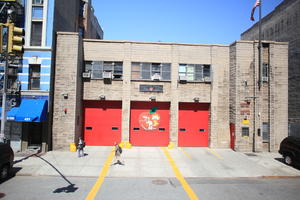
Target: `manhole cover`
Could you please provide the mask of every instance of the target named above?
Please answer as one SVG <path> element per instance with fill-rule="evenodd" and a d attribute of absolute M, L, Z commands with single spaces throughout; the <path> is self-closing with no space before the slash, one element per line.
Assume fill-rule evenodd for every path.
<path fill-rule="evenodd" d="M 250 153 L 245 153 L 245 155 L 250 156 L 258 156 L 256 154 Z"/>
<path fill-rule="evenodd" d="M 167 181 L 163 180 L 153 180 L 152 183 L 158 185 L 163 185 L 167 184 Z"/>

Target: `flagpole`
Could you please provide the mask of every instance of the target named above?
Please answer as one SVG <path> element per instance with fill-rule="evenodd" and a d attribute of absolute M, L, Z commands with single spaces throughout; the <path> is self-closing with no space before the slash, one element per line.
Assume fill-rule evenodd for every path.
<path fill-rule="evenodd" d="M 258 58 L 259 70 L 258 85 L 259 91 L 261 87 L 261 77 L 262 73 L 261 75 L 262 65 L 262 49 L 261 34 L 261 26 L 262 22 L 261 24 L 262 8 L 262 0 L 260 0 L 259 11 L 259 37 L 258 35 L 259 39 L 258 37 L 259 42 L 258 51 L 259 49 L 258 55 L 259 53 Z"/>

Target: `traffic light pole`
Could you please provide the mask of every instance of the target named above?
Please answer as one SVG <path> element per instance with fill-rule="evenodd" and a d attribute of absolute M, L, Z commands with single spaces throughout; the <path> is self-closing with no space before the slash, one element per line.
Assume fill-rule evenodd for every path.
<path fill-rule="evenodd" d="M 8 62 L 8 55 L 7 51 L 8 49 L 8 45 L 6 45 L 6 51 L 4 52 L 5 60 L 4 72 L 3 87 L 2 103 L 1 120 L 0 140 L 0 142 L 4 142 L 5 140 L 5 126 L 7 117 L 6 116 L 6 108 L 7 104 L 6 102 L 7 84 L 7 80 Z M 7 42 L 8 40 L 8 33 L 7 35 Z"/>

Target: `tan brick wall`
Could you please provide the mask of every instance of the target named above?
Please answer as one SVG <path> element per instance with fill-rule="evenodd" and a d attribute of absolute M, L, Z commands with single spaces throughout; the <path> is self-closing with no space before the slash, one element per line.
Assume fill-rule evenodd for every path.
<path fill-rule="evenodd" d="M 288 101 L 288 114 L 290 127 L 289 129 L 290 135 L 300 136 L 300 83 L 299 85 L 300 77 L 300 34 L 300 17 L 299 13 L 300 9 L 300 0 L 285 0 L 280 3 L 273 11 L 266 16 L 267 17 L 262 18 L 261 25 L 262 34 L 261 35 L 263 40 L 268 40 L 282 42 L 289 42 L 288 59 L 288 74 L 289 78 L 288 89 Z M 242 40 L 258 40 L 259 24 L 258 22 L 251 27 L 240 35 Z"/>
<path fill-rule="evenodd" d="M 131 42 L 129 41 L 108 41 L 84 40 L 84 60 L 112 61 L 123 61 L 123 81 L 112 81 L 111 85 L 104 84 L 102 80 L 92 80 L 84 83 L 84 99 L 92 99 L 97 100 L 100 94 L 105 95 L 107 100 L 122 100 L 123 107 L 122 114 L 123 114 L 122 121 L 123 126 L 122 131 L 122 137 L 125 141 L 129 139 L 129 129 L 130 101 L 149 101 L 150 96 L 155 96 L 157 101 L 170 102 L 170 140 L 177 143 L 178 117 L 178 102 L 194 102 L 194 97 L 200 97 L 200 102 L 211 103 L 212 94 L 219 100 L 213 101 L 212 108 L 216 113 L 211 119 L 211 141 L 210 139 L 211 146 L 229 148 L 229 124 L 228 107 L 229 67 L 228 46 L 222 45 L 206 45 L 186 44 L 164 43 Z M 162 81 L 158 82 L 146 81 L 131 81 L 131 62 L 150 62 L 171 63 L 171 81 Z M 178 83 L 178 67 L 179 63 L 198 64 L 212 64 L 213 77 L 212 83 L 190 83 L 184 84 Z M 163 93 L 145 93 L 139 92 L 139 84 L 148 84 L 163 85 Z M 211 89 L 214 84 L 214 90 Z"/>
<path fill-rule="evenodd" d="M 235 149 L 239 151 L 253 151 L 253 137 L 255 137 L 255 151 L 277 151 L 279 142 L 283 137 L 287 136 L 287 120 L 288 104 L 287 83 L 288 79 L 287 64 L 288 46 L 286 43 L 270 42 L 269 51 L 265 50 L 262 56 L 264 62 L 269 62 L 270 70 L 269 82 L 263 82 L 261 88 L 258 87 L 258 43 L 251 41 L 238 41 L 230 46 L 232 54 L 230 60 L 231 58 L 230 80 L 231 78 L 230 91 L 230 121 L 235 124 L 236 131 L 235 132 L 236 138 Z M 270 123 L 270 143 L 264 143 L 262 139 L 262 122 Z M 248 125 L 242 123 L 245 114 L 240 113 L 245 109 L 241 107 L 245 100 L 249 100 L 249 109 L 250 113 L 247 117 L 250 123 Z M 249 137 L 242 137 L 241 131 L 242 127 L 249 127 Z M 257 129 L 261 129 L 260 137 Z M 247 87 L 245 87 L 245 81 L 247 81 Z"/>
<path fill-rule="evenodd" d="M 250 41 L 237 41 L 230 46 L 220 45 L 207 45 L 139 42 L 125 41 L 113 41 L 83 40 L 83 53 L 81 52 L 80 40 L 77 34 L 60 33 L 58 37 L 57 65 L 56 70 L 54 106 L 53 142 L 55 148 L 65 148 L 70 142 L 75 141 L 80 133 L 80 127 L 82 123 L 75 120 L 82 121 L 81 117 L 81 100 L 100 100 L 99 95 L 105 95 L 106 100 L 122 100 L 122 140 L 129 141 L 130 101 L 149 101 L 150 96 L 155 96 L 157 101 L 170 102 L 170 140 L 177 145 L 178 123 L 178 102 L 194 102 L 194 97 L 199 97 L 201 103 L 210 103 L 210 117 L 209 146 L 215 148 L 229 148 L 230 141 L 229 122 L 236 124 L 236 151 L 251 151 L 253 143 L 254 123 L 255 118 L 255 147 L 257 151 L 265 150 L 265 146 L 262 142 L 261 136 L 257 135 L 257 130 L 265 120 L 270 120 L 271 126 L 270 150 L 275 151 L 278 147 L 279 142 L 287 133 L 287 83 L 287 44 L 271 42 L 269 59 L 271 68 L 270 86 L 268 83 L 263 85 L 260 91 L 254 92 L 254 85 L 259 77 L 253 75 L 255 70 L 257 75 L 258 63 L 257 43 Z M 112 84 L 106 84 L 101 80 L 86 80 L 82 83 L 81 76 L 83 66 L 81 60 L 83 54 L 84 60 L 107 61 L 123 61 L 123 80 L 112 80 Z M 137 81 L 131 80 L 131 62 L 150 62 L 171 63 L 171 81 Z M 190 83 L 183 84 L 178 82 L 178 67 L 180 63 L 203 64 L 212 64 L 212 82 Z M 139 84 L 163 85 L 163 93 L 139 92 Z M 249 125 L 242 124 L 241 105 L 245 100 L 249 100 Z M 249 127 L 249 137 L 241 137 L 241 127 Z M 69 93 L 69 100 L 62 99 L 62 93 Z M 70 110 L 66 116 L 62 110 L 67 106 Z M 254 119 L 254 101 L 253 96 L 257 96 Z M 80 88 L 83 83 L 83 95 Z M 243 86 L 246 80 L 247 87 Z M 270 102 L 269 99 L 269 88 L 270 90 Z M 267 109 L 269 105 L 271 109 Z"/>
<path fill-rule="evenodd" d="M 58 33 L 57 38 L 56 64 L 55 73 L 53 112 L 53 124 L 52 128 L 53 136 L 53 150 L 63 149 L 65 150 L 69 149 L 69 144 L 77 141 L 78 137 L 81 133 L 82 123 L 82 107 L 81 103 L 82 95 L 81 65 L 82 61 L 82 47 L 78 33 Z M 64 98 L 63 94 L 67 94 L 68 98 Z"/>

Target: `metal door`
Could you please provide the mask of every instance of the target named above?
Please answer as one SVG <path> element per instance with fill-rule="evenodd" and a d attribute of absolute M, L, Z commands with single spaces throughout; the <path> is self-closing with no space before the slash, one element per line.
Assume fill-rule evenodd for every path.
<path fill-rule="evenodd" d="M 130 141 L 132 145 L 137 146 L 167 146 L 169 143 L 169 125 L 170 103 L 166 102 L 131 102 L 130 130 Z"/>
<path fill-rule="evenodd" d="M 122 105 L 122 101 L 91 101 L 87 100 L 89 101 L 84 101 L 84 139 L 87 145 L 114 145 L 114 142 L 121 142 L 121 127 Z"/>
<path fill-rule="evenodd" d="M 179 130 L 178 135 L 178 146 L 197 146 L 206 147 L 208 146 L 209 120 L 209 104 L 203 103 L 179 103 L 179 119 L 178 126 Z"/>

